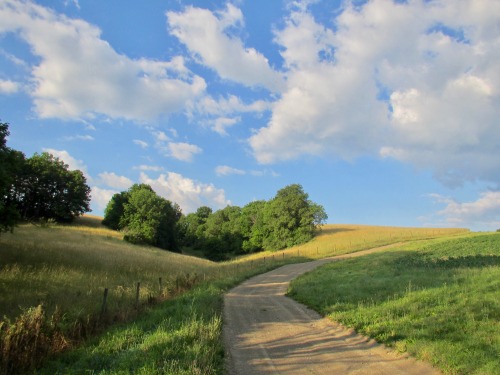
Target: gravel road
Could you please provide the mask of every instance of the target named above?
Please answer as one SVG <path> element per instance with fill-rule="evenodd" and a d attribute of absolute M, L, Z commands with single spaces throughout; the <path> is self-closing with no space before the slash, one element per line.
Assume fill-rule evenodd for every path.
<path fill-rule="evenodd" d="M 328 262 L 369 254 L 387 248 L 383 247 L 306 263 L 288 265 L 248 280 L 228 292 L 224 299 L 224 321 L 223 332 L 226 351 L 226 371 L 228 375 L 289 374 L 389 374 L 393 375 L 402 374 L 416 375 L 439 374 L 439 372 L 428 364 L 404 356 L 400 356 L 379 344 L 319 315 L 315 312 L 285 296 L 290 281 L 302 274 Z"/>

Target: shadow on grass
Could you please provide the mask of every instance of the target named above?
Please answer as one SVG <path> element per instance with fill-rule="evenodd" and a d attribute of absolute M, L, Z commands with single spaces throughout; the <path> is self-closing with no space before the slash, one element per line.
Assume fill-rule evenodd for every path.
<path fill-rule="evenodd" d="M 440 268 L 444 269 L 461 268 L 479 268 L 493 266 L 500 266 L 500 256 L 494 255 L 473 255 L 453 257 L 431 258 L 427 255 L 418 253 L 401 258 L 397 263 L 402 266 L 420 268 Z"/>
<path fill-rule="evenodd" d="M 327 228 L 321 227 L 319 231 L 318 231 L 316 235 L 332 235 L 338 233 L 345 232 L 349 232 L 356 231 L 356 229 L 346 228 L 329 227 Z"/>

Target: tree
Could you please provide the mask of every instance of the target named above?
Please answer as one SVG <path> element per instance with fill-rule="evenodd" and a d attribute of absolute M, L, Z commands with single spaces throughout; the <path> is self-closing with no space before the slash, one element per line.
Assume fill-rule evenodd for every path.
<path fill-rule="evenodd" d="M 6 138 L 9 136 L 8 123 L 0 123 L 0 232 L 12 231 L 15 225 L 20 221 L 21 217 L 17 207 L 17 203 L 15 199 L 14 186 L 18 174 L 21 169 L 25 159 L 23 154 L 6 146 Z"/>
<path fill-rule="evenodd" d="M 326 220 L 327 216 L 322 206 L 314 203 L 309 200 L 301 185 L 297 184 L 292 184 L 278 191 L 275 197 L 266 206 L 264 211 L 265 233 L 263 241 L 264 248 L 272 250 L 277 250 L 292 246 L 309 241 L 314 235 L 316 228 Z"/>
<path fill-rule="evenodd" d="M 113 195 L 111 199 L 106 206 L 104 214 L 104 218 L 102 224 L 112 229 L 117 230 L 121 229 L 120 225 L 120 221 L 123 216 L 124 212 L 124 206 L 128 201 L 128 192 L 121 192 Z"/>
<path fill-rule="evenodd" d="M 243 240 L 241 232 L 241 208 L 237 206 L 228 206 L 223 209 L 219 210 L 212 214 L 206 219 L 204 237 L 209 240 L 204 247 L 204 253 L 209 259 L 216 260 L 222 260 L 227 258 L 227 254 L 233 253 L 233 254 L 241 252 Z"/>
<path fill-rule="evenodd" d="M 264 212 L 267 202 L 263 200 L 251 202 L 242 208 L 240 220 L 241 232 L 243 237 L 242 250 L 248 253 L 260 251 L 263 249 L 263 239 L 265 235 Z"/>
<path fill-rule="evenodd" d="M 14 187 L 18 208 L 23 218 L 27 220 L 48 220 L 52 219 L 58 222 L 70 222 L 76 217 L 90 210 L 90 188 L 86 183 L 86 178 L 80 170 L 69 170 L 69 166 L 49 153 L 45 152 L 41 154 L 36 153 L 24 163 Z"/>
<path fill-rule="evenodd" d="M 124 239 L 131 243 L 142 244 L 146 244 L 174 251 L 178 251 L 178 236 L 177 223 L 181 216 L 181 211 L 179 206 L 157 195 L 149 185 L 143 184 L 135 184 L 128 191 L 115 194 L 106 207 L 105 216 L 103 223 L 113 229 L 123 229 L 125 233 Z"/>

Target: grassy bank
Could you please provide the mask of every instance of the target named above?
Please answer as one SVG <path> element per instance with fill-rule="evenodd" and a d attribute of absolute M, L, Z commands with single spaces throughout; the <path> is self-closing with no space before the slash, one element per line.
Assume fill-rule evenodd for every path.
<path fill-rule="evenodd" d="M 454 240 L 438 240 L 409 244 L 383 253 L 329 264 L 292 282 L 289 295 L 337 321 L 398 350 L 430 362 L 446 373 L 455 374 L 500 374 L 500 362 L 500 234 L 471 234 Z"/>
<path fill-rule="evenodd" d="M 286 263 L 301 261 L 365 249 L 383 244 L 464 233 L 464 230 L 401 228 L 329 225 L 311 242 L 302 246 L 274 253 L 264 252 L 217 264 L 206 260 L 147 247 L 131 245 L 123 241 L 120 233 L 108 230 L 100 224 L 100 218 L 84 217 L 71 226 L 19 226 L 14 232 L 0 235 L 0 313 L 0 345 L 1 361 L 0 372 L 9 373 L 36 366 L 60 352 L 67 352 L 59 362 L 52 362 L 50 369 L 66 368 L 70 372 L 78 372 L 79 367 L 92 371 L 105 373 L 132 366 L 126 358 L 135 358 L 134 371 L 166 373 L 218 373 L 220 358 L 220 339 L 221 301 L 223 293 L 231 286 L 250 276 Z M 182 358 L 169 350 L 182 344 L 184 339 L 199 347 L 200 351 Z M 117 327 L 91 342 L 87 341 L 113 323 Z M 192 358 L 202 358 L 202 351 L 213 359 L 193 362 Z M 105 288 L 109 288 L 104 312 L 102 308 Z M 214 333 L 217 337 L 217 346 L 211 341 Z M 134 322 L 129 325 L 119 326 L 120 322 Z M 147 366 L 156 363 L 156 370 Z M 139 300 L 136 294 L 139 281 Z"/>

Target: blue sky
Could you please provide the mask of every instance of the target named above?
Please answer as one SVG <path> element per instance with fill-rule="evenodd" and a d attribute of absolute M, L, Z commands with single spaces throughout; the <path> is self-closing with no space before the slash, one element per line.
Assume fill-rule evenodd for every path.
<path fill-rule="evenodd" d="M 466 227 L 475 230 L 500 229 L 500 7 L 498 0 L 318 1 L 259 0 L 211 1 L 114 1 L 86 0 L 20 1 L 0 0 L 0 119 L 11 124 L 8 145 L 30 156 L 36 152 L 50 151 L 72 167 L 83 170 L 92 189 L 92 213 L 101 215 L 112 194 L 128 189 L 133 183 L 149 183 L 159 195 L 179 204 L 186 214 L 205 204 L 216 210 L 229 204 L 242 206 L 256 199 L 271 199 L 279 189 L 293 183 L 301 184 L 312 200 L 324 206 L 331 222 L 381 225 Z"/>

